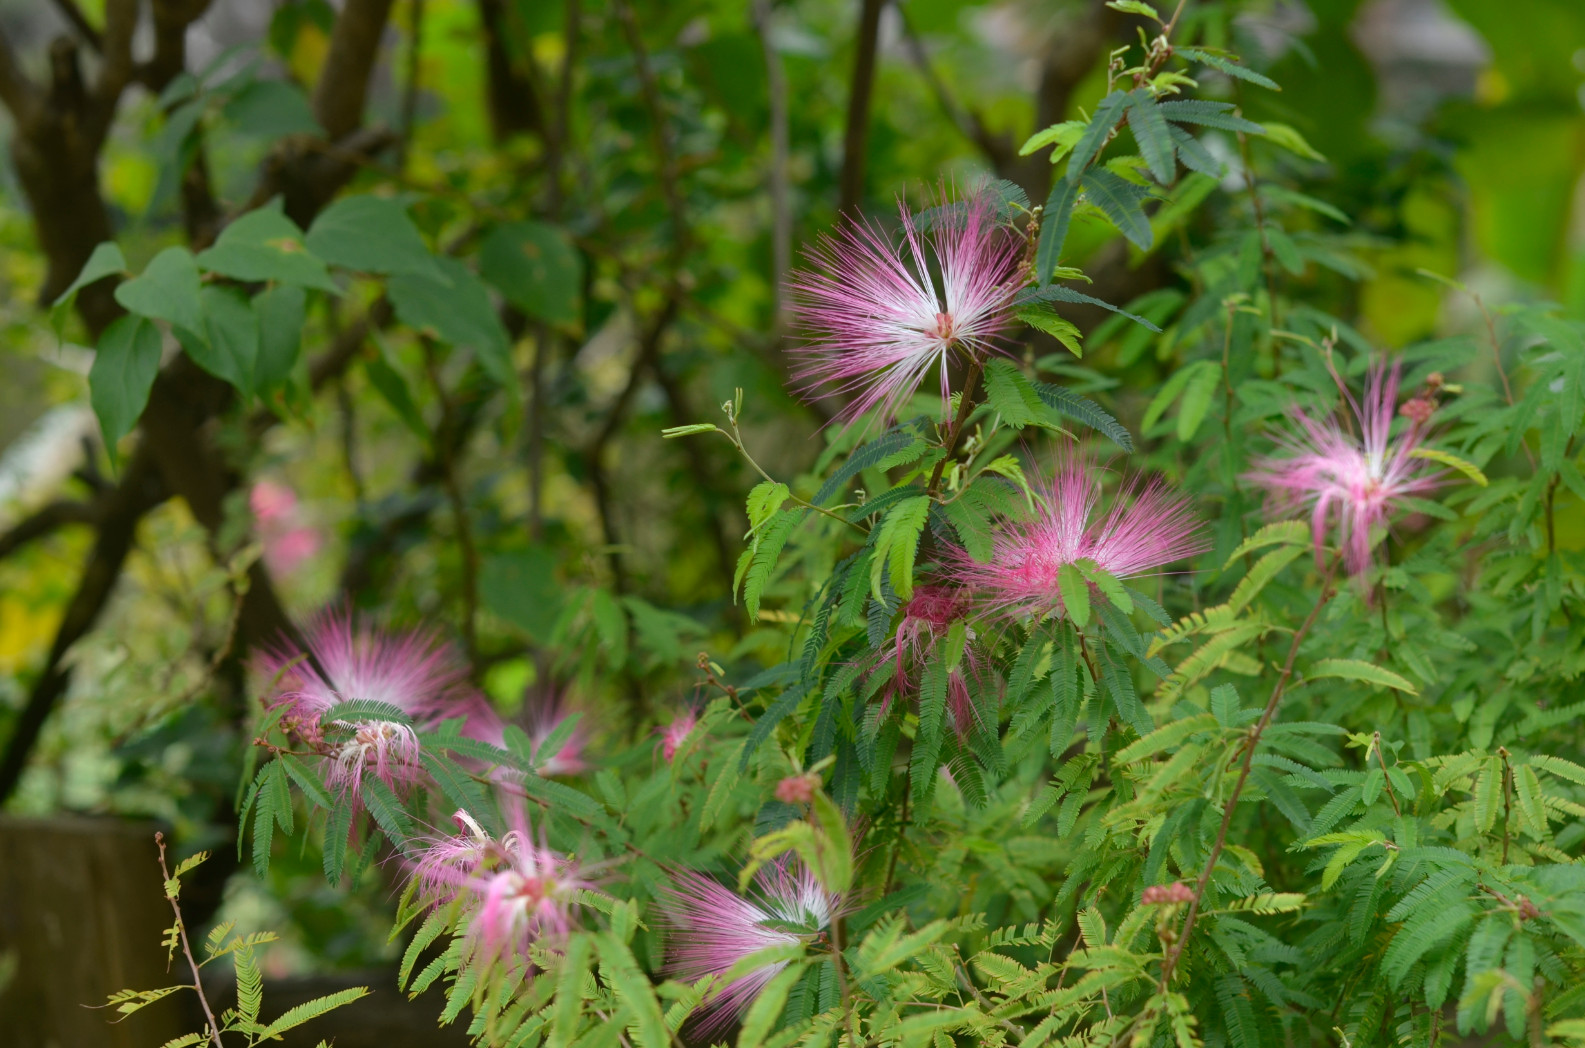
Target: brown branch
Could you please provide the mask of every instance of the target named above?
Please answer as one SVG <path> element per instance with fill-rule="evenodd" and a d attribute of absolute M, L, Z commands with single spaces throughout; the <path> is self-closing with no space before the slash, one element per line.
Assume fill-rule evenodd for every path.
<path fill-rule="evenodd" d="M 66 525 L 81 523 L 94 523 L 99 517 L 95 506 L 86 502 L 70 500 L 59 500 L 47 504 L 17 523 L 8 531 L 0 535 L 0 559 L 4 558 L 22 546 L 50 534 Z"/>
<path fill-rule="evenodd" d="M 941 481 L 947 464 L 955 454 L 964 436 L 968 419 L 974 408 L 974 398 L 984 365 L 983 358 L 976 356 L 972 362 L 960 394 L 958 411 L 950 426 L 945 443 L 943 457 L 935 464 L 926 493 L 933 498 L 939 494 Z"/>
<path fill-rule="evenodd" d="M 191 950 L 187 929 L 176 895 L 168 886 L 165 892 L 174 914 L 174 929 L 178 934 L 183 953 L 188 962 L 193 978 L 192 987 L 195 991 L 208 1025 L 209 1039 L 216 1048 L 223 1048 L 220 1036 L 220 1027 L 205 994 L 199 966 Z M 159 852 L 159 863 L 164 884 L 169 885 L 172 879 L 165 857 L 166 849 L 163 832 L 156 832 L 155 837 Z"/>
<path fill-rule="evenodd" d="M 387 24 L 393 0 L 347 0 L 332 30 L 328 51 L 312 101 L 314 115 L 330 141 L 338 141 L 359 128 L 362 123 L 370 76 L 378 56 L 381 39 Z"/>
<path fill-rule="evenodd" d="M 399 171 L 405 169 L 415 127 L 418 99 L 421 83 L 421 70 L 422 44 L 425 7 L 424 0 L 411 0 L 409 28 L 409 42 L 400 114 L 396 166 Z"/>
<path fill-rule="evenodd" d="M 868 141 L 870 112 L 877 57 L 880 18 L 887 0 L 862 0 L 844 136 L 843 159 L 839 185 L 839 214 L 845 219 L 855 219 L 863 198 L 865 157 Z"/>
<path fill-rule="evenodd" d="M 85 41 L 96 51 L 103 51 L 103 39 L 101 33 L 88 20 L 75 0 L 53 0 L 54 6 L 61 15 Z"/>
<path fill-rule="evenodd" d="M 14 727 L 0 762 L 0 804 L 10 797 L 20 781 L 31 752 L 50 714 L 70 683 L 71 668 L 62 664 L 67 651 L 94 625 L 110 597 L 132 543 L 135 530 L 143 515 L 166 497 L 151 456 L 141 445 L 129 462 L 121 484 L 107 495 L 100 511 L 99 526 L 77 587 L 58 626 L 43 668 Z"/>
<path fill-rule="evenodd" d="M 506 24 L 509 4 L 505 0 L 476 0 L 486 52 L 486 102 L 494 141 L 500 144 L 516 134 L 532 133 L 548 140 L 547 128 L 536 77 L 532 72 L 533 57 L 529 54 L 514 54 L 511 47 L 512 37 Z"/>
<path fill-rule="evenodd" d="M 113 119 L 122 93 L 134 75 L 133 40 L 138 21 L 138 0 L 108 0 L 105 6 L 105 28 L 98 48 L 103 58 L 102 66 L 93 90 L 93 102 L 87 113 L 88 136 L 95 141 L 95 151 L 106 134 Z"/>
<path fill-rule="evenodd" d="M 18 124 L 25 124 L 31 121 L 33 111 L 39 100 L 38 90 L 22 71 L 7 37 L 0 31 L 0 100 L 12 114 Z"/>
<path fill-rule="evenodd" d="M 1184 923 L 1176 941 L 1164 954 L 1159 989 L 1161 995 L 1167 992 L 1174 971 L 1188 943 L 1209 881 L 1226 843 L 1233 814 L 1250 775 L 1256 748 L 1275 714 L 1291 678 L 1300 646 L 1322 611 L 1334 594 L 1333 582 L 1339 558 L 1334 556 L 1326 568 L 1322 581 L 1322 592 L 1299 629 L 1295 632 L 1281 672 L 1259 720 L 1249 731 L 1244 744 L 1240 772 L 1225 805 L 1217 836 L 1200 874 L 1186 913 Z"/>
<path fill-rule="evenodd" d="M 681 264 L 689 238 L 679 180 L 679 170 L 670 132 L 670 125 L 665 115 L 657 83 L 631 5 L 625 0 L 618 0 L 616 8 L 633 55 L 634 66 L 638 76 L 641 96 L 650 120 L 653 144 L 658 162 L 660 187 L 667 207 L 673 234 L 672 252 L 674 264 Z"/>

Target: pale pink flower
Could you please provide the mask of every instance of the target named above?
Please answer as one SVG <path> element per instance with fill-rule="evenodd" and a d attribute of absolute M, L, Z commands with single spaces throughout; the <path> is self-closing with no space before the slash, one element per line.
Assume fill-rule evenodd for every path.
<path fill-rule="evenodd" d="M 512 829 L 500 840 L 493 839 L 467 812 L 459 810 L 454 817 L 461 831 L 457 836 L 433 843 L 414 865 L 419 895 L 437 906 L 460 901 L 469 922 L 468 939 L 469 963 L 503 963 L 513 970 L 531 969 L 530 952 L 535 946 L 554 949 L 576 925 L 581 893 L 593 886 L 575 860 L 550 849 L 541 835 L 537 840 L 521 810 L 512 812 Z"/>
<path fill-rule="evenodd" d="M 255 519 L 265 561 L 272 574 L 288 574 L 319 551 L 323 544 L 323 537 L 320 531 L 304 522 L 295 493 L 286 485 L 262 479 L 253 485 L 249 495 L 249 505 Z"/>
<path fill-rule="evenodd" d="M 792 805 L 809 805 L 822 786 L 822 778 L 815 772 L 783 777 L 777 784 L 774 791 L 775 798 L 782 803 Z"/>
<path fill-rule="evenodd" d="M 970 605 L 967 595 L 944 586 L 919 585 L 905 608 L 894 637 L 892 679 L 884 692 L 883 709 L 897 695 L 912 692 L 917 686 L 917 671 L 945 641 L 952 623 L 968 613 Z M 978 717 L 968 685 L 965 669 L 980 682 L 986 671 L 983 658 L 973 645 L 971 631 L 962 662 L 948 673 L 948 705 L 956 731 L 961 736 L 967 733 Z"/>
<path fill-rule="evenodd" d="M 690 706 L 676 714 L 668 724 L 657 730 L 660 737 L 659 746 L 665 761 L 668 765 L 673 762 L 679 750 L 698 725 L 698 711 Z"/>
<path fill-rule="evenodd" d="M 689 982 L 724 974 L 745 958 L 774 946 L 791 946 L 822 935 L 843 909 L 842 898 L 826 892 L 806 866 L 777 863 L 762 868 L 754 879 L 758 890 L 746 899 L 710 878 L 686 870 L 675 873 L 672 884 L 662 889 L 658 902 L 660 919 L 669 932 L 667 973 Z M 787 963 L 769 962 L 709 994 L 694 1014 L 699 1035 L 708 1040 L 729 1026 Z"/>
<path fill-rule="evenodd" d="M 954 354 L 981 358 L 1004 347 L 1014 311 L 1014 297 L 1026 282 L 1022 266 L 1023 241 L 998 221 L 995 195 L 983 187 L 953 205 L 944 202 L 927 232 L 900 200 L 901 242 L 866 222 L 854 221 L 823 237 L 808 254 L 813 267 L 794 276 L 788 285 L 796 316 L 811 342 L 795 352 L 801 360 L 793 378 L 809 393 L 818 387 L 852 398 L 838 417 L 849 423 L 878 407 L 884 420 L 895 416 L 930 372 L 938 372 L 944 415 L 949 394 L 949 364 Z"/>
<path fill-rule="evenodd" d="M 995 612 L 1012 616 L 1066 615 L 1059 582 L 1061 569 L 1085 558 L 1114 577 L 1125 579 L 1147 574 L 1208 548 L 1200 522 L 1192 515 L 1187 498 L 1172 492 L 1158 479 L 1142 484 L 1137 478 L 1125 484 L 1104 514 L 1099 512 L 1101 497 L 1100 471 L 1075 454 L 1060 459 L 1051 483 L 1038 485 L 1039 503 L 1031 519 L 1003 524 L 995 538 L 990 562 L 982 565 L 960 549 L 947 550 L 948 573 L 955 582 L 975 592 L 976 600 Z"/>
<path fill-rule="evenodd" d="M 542 746 L 568 717 L 580 715 L 568 700 L 565 688 L 553 683 L 534 683 L 525 690 L 522 718 L 526 726 L 525 732 L 533 746 L 537 763 L 535 773 L 541 777 L 578 775 L 588 770 L 589 765 L 585 757 L 588 735 L 581 718 L 554 754 L 539 753 Z M 478 731 L 464 733 L 500 748 L 505 748 L 505 723 L 492 715 L 493 719 L 477 721 Z M 499 777 L 510 778 L 513 773 L 511 769 L 499 769 Z"/>
<path fill-rule="evenodd" d="M 1265 488 L 1272 494 L 1275 510 L 1286 513 L 1301 507 L 1309 509 L 1317 560 L 1320 564 L 1329 518 L 1335 518 L 1338 546 L 1343 551 L 1347 571 L 1359 576 L 1372 564 L 1372 529 L 1385 526 L 1396 502 L 1404 498 L 1422 496 L 1438 487 L 1441 471 L 1413 453 L 1423 444 L 1424 426 L 1435 407 L 1431 399 L 1415 399 L 1406 404 L 1409 426 L 1395 437 L 1391 434 L 1400 379 L 1400 368 L 1383 364 L 1371 368 L 1362 406 L 1333 372 L 1359 430 L 1358 436 L 1332 416 L 1313 418 L 1297 406 L 1289 411 L 1298 428 L 1276 438 L 1280 448 L 1289 454 L 1259 460 L 1244 478 Z"/>
<path fill-rule="evenodd" d="M 408 786 L 422 775 L 417 732 L 450 717 L 467 716 L 474 707 L 465 685 L 465 669 L 449 647 L 428 631 L 390 632 L 355 621 L 350 610 L 323 612 L 306 627 L 307 652 L 288 646 L 268 652 L 258 662 L 257 671 L 272 690 L 263 697 L 268 708 L 284 707 L 281 726 L 320 748 L 326 755 L 328 783 L 355 794 L 366 771 L 371 771 L 392 788 Z M 335 710 L 358 699 L 383 703 L 402 711 L 412 724 L 364 713 L 335 718 Z"/>

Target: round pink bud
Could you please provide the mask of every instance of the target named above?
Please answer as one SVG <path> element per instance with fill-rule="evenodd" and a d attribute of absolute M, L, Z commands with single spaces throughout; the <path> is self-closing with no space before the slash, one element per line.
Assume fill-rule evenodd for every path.
<path fill-rule="evenodd" d="M 821 779 L 817 774 L 808 773 L 784 778 L 777 784 L 774 794 L 777 800 L 790 805 L 806 805 L 812 802 L 814 796 L 821 786 Z"/>
<path fill-rule="evenodd" d="M 1435 410 L 1435 404 L 1428 399 L 1417 397 L 1405 402 L 1399 409 L 1399 414 L 1409 419 L 1418 425 L 1423 425 L 1429 420 Z"/>

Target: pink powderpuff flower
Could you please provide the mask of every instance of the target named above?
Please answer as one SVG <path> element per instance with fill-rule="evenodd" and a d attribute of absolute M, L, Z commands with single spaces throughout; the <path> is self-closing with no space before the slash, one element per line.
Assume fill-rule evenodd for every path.
<path fill-rule="evenodd" d="M 1288 455 L 1258 460 L 1244 479 L 1268 489 L 1276 512 L 1289 512 L 1300 507 L 1309 508 L 1317 561 L 1320 565 L 1328 519 L 1333 518 L 1348 573 L 1362 575 L 1372 563 L 1372 528 L 1385 526 L 1397 500 L 1431 493 L 1439 484 L 1442 473 L 1414 454 L 1424 441 L 1425 425 L 1434 409 L 1434 400 L 1418 397 L 1405 405 L 1409 428 L 1394 438 L 1391 432 L 1400 380 L 1400 367 L 1381 364 L 1370 369 L 1362 406 L 1333 371 L 1361 435 L 1357 436 L 1333 417 L 1314 418 L 1296 406 L 1289 412 L 1298 429 L 1279 436 L 1276 442 Z"/>
<path fill-rule="evenodd" d="M 588 770 L 589 765 L 585 757 L 588 736 L 581 719 L 554 754 L 542 755 L 539 750 L 567 718 L 579 714 L 568 701 L 565 687 L 552 683 L 530 684 L 524 695 L 523 719 L 538 762 L 535 771 L 541 777 L 578 775 Z M 464 734 L 504 749 L 506 724 L 491 712 L 489 719 L 470 720 L 470 728 L 477 723 L 477 732 L 465 727 Z M 499 769 L 500 777 L 511 778 L 512 769 Z"/>
<path fill-rule="evenodd" d="M 1100 473 L 1077 454 L 1060 458 L 1051 483 L 1038 485 L 1039 504 L 1032 519 L 1004 524 L 994 540 L 991 561 L 981 565 L 960 548 L 947 551 L 948 572 L 956 583 L 975 592 L 976 599 L 996 612 L 1010 616 L 1066 615 L 1058 575 L 1064 567 L 1085 558 L 1120 580 L 1148 573 L 1209 548 L 1199 521 L 1191 513 L 1187 497 L 1172 492 L 1158 479 L 1143 484 L 1136 478 L 1126 483 L 1104 514 L 1098 513 L 1101 500 Z"/>
<path fill-rule="evenodd" d="M 968 613 L 971 604 L 965 595 L 945 586 L 919 585 L 906 606 L 894 637 L 892 680 L 886 687 L 883 697 L 883 710 L 895 696 L 913 691 L 917 685 L 915 672 L 946 639 L 952 623 Z M 948 673 L 948 705 L 955 729 L 960 737 L 966 734 L 979 715 L 972 701 L 965 669 L 979 681 L 983 681 L 986 670 L 983 659 L 973 645 L 973 635 L 971 630 L 962 663 Z"/>
<path fill-rule="evenodd" d="M 288 646 L 267 653 L 256 666 L 274 691 L 263 698 L 267 708 L 285 707 L 281 726 L 324 750 L 328 764 L 327 781 L 345 792 L 356 793 L 367 770 L 393 789 L 409 786 L 422 775 L 417 730 L 432 726 L 449 717 L 467 715 L 472 707 L 465 685 L 465 669 L 449 647 L 428 631 L 388 632 L 356 621 L 349 610 L 319 614 L 306 628 L 307 653 Z M 379 701 L 403 711 L 415 724 L 365 715 L 331 719 L 331 725 L 341 730 L 337 738 L 325 739 L 323 721 L 339 707 L 357 700 Z"/>
<path fill-rule="evenodd" d="M 826 892 L 805 866 L 779 863 L 762 868 L 756 876 L 757 890 L 751 898 L 742 897 L 712 879 L 690 871 L 675 872 L 672 884 L 662 889 L 658 903 L 660 919 L 669 932 L 667 973 L 690 983 L 727 972 L 746 957 L 776 945 L 791 946 L 824 932 L 843 911 L 843 897 Z M 709 993 L 695 1013 L 698 1034 L 708 1042 L 744 1013 L 763 988 L 785 967 L 786 962 L 770 962 Z"/>
<path fill-rule="evenodd" d="M 460 901 L 469 920 L 468 943 L 469 963 L 490 965 L 500 962 L 516 972 L 532 968 L 530 953 L 534 947 L 555 948 L 576 925 L 580 893 L 593 887 L 576 861 L 549 848 L 542 836 L 535 838 L 521 809 L 512 813 L 512 829 L 500 840 L 493 839 L 467 812 L 459 810 L 454 817 L 462 832 L 451 838 L 434 843 L 416 863 L 414 875 L 420 895 L 438 906 Z"/>
<path fill-rule="evenodd" d="M 668 724 L 657 730 L 660 737 L 658 744 L 665 762 L 670 765 L 674 760 L 678 751 L 698 725 L 698 711 L 690 706 L 676 714 Z"/>
<path fill-rule="evenodd" d="M 927 231 L 900 199 L 901 243 L 867 222 L 850 222 L 822 238 L 808 254 L 813 268 L 791 277 L 788 287 L 798 322 L 811 341 L 796 353 L 801 361 L 793 376 L 806 393 L 825 385 L 831 392 L 853 397 L 838 417 L 848 424 L 877 407 L 885 421 L 897 414 L 931 370 L 938 371 L 944 416 L 949 396 L 949 363 L 955 352 L 972 358 L 1003 350 L 1014 313 L 1014 297 L 1026 282 L 1022 264 L 1023 240 L 997 220 L 998 203 L 992 191 L 980 187 L 955 204 L 943 202 Z"/>
<path fill-rule="evenodd" d="M 323 544 L 323 537 L 320 531 L 303 523 L 296 496 L 291 488 L 273 481 L 261 480 L 250 489 L 249 504 L 257 525 L 258 534 L 264 549 L 264 559 L 272 574 L 288 574 L 317 553 Z"/>

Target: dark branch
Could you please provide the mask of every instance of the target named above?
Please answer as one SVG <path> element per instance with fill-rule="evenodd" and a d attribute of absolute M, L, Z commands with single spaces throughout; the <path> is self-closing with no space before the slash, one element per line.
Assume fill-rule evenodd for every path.
<path fill-rule="evenodd" d="M 0 763 L 0 805 L 11 796 L 20 780 L 32 750 L 48 718 L 69 685 L 71 669 L 62 662 L 67 652 L 94 624 L 110 598 L 142 516 L 166 497 L 151 456 L 142 448 L 131 458 L 121 485 L 108 495 L 102 509 L 98 531 L 76 590 L 58 628 L 43 669 L 15 725 Z"/>
<path fill-rule="evenodd" d="M 103 39 L 101 33 L 89 22 L 81 9 L 74 0 L 53 0 L 55 7 L 62 16 L 84 40 L 96 51 L 103 52 Z"/>
<path fill-rule="evenodd" d="M 22 546 L 46 536 L 63 527 L 72 524 L 96 522 L 98 514 L 95 507 L 91 503 L 69 500 L 59 500 L 47 504 L 17 523 L 7 532 L 0 535 L 0 560 Z"/>
<path fill-rule="evenodd" d="M 334 26 L 325 63 L 313 97 L 313 113 L 331 142 L 337 142 L 361 126 L 371 72 L 376 61 L 393 0 L 347 0 Z"/>
<path fill-rule="evenodd" d="M 865 156 L 868 140 L 871 100 L 876 66 L 880 18 L 887 0 L 862 0 L 844 139 L 843 163 L 839 188 L 839 213 L 846 218 L 854 218 L 863 199 Z"/>

